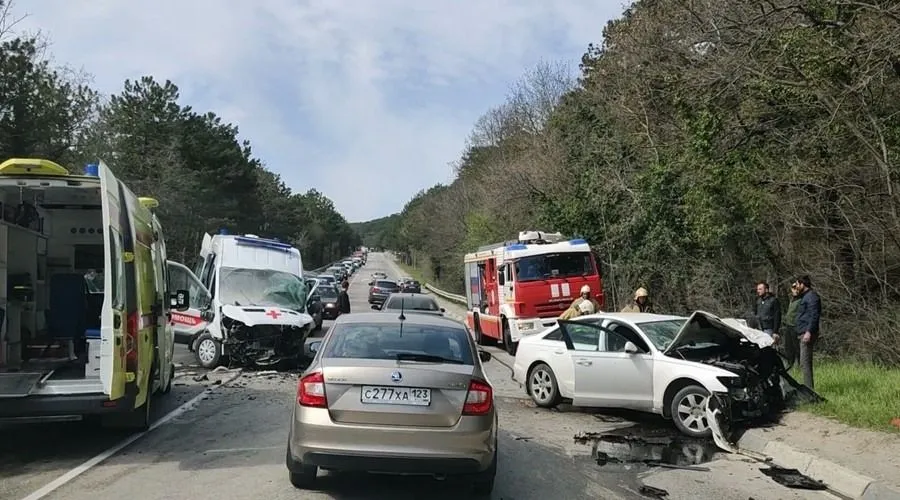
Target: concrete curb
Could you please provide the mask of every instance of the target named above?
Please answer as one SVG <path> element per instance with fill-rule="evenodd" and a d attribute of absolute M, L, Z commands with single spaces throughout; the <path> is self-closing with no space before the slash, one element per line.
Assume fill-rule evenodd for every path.
<path fill-rule="evenodd" d="M 780 441 L 770 440 L 761 429 L 748 429 L 736 444 L 741 451 L 747 451 L 770 458 L 778 466 L 796 469 L 814 479 L 825 482 L 830 489 L 848 498 L 868 500 L 900 500 L 900 491 L 882 482 L 856 472 L 835 463 L 798 450 Z"/>

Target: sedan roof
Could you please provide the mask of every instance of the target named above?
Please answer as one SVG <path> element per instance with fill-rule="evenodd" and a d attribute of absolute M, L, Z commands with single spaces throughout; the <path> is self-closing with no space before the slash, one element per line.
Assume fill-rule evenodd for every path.
<path fill-rule="evenodd" d="M 399 315 L 382 312 L 363 312 L 359 313 L 340 315 L 334 324 L 382 324 L 399 323 Z M 421 314 L 411 314 L 406 316 L 404 323 L 409 324 L 435 326 L 446 326 L 465 327 L 462 323 L 443 316 Z"/>

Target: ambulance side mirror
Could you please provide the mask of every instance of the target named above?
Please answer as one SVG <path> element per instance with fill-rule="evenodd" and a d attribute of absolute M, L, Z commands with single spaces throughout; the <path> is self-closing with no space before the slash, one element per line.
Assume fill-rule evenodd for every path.
<path fill-rule="evenodd" d="M 184 311 L 190 308 L 190 293 L 186 290 L 177 290 L 175 294 L 170 298 L 170 304 L 172 308 L 178 311 Z"/>

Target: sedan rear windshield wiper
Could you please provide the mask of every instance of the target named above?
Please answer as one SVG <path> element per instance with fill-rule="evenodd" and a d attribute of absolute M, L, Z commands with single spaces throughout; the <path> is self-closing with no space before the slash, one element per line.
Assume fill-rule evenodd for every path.
<path fill-rule="evenodd" d="M 460 360 L 444 358 L 440 356 L 414 353 L 397 353 L 395 358 L 399 361 L 411 361 L 430 362 L 454 364 L 465 364 Z"/>

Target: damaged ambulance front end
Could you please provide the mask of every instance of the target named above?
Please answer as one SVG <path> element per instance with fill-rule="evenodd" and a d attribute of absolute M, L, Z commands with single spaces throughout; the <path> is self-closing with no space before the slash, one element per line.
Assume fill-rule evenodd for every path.
<path fill-rule="evenodd" d="M 307 312 L 308 301 L 306 284 L 302 279 L 290 273 L 269 269 L 222 268 L 219 273 L 221 278 L 220 295 L 222 302 L 218 322 L 225 354 L 232 364 L 253 368 L 280 367 L 292 367 L 302 362 L 305 354 L 303 344 L 314 328 L 314 320 Z"/>
<path fill-rule="evenodd" d="M 711 392 L 706 409 L 707 417 L 716 445 L 725 450 L 735 452 L 733 438 L 736 431 L 753 422 L 775 419 L 782 412 L 799 402 L 810 402 L 821 401 L 821 397 L 808 388 L 800 384 L 788 374 L 781 356 L 775 348 L 771 337 L 766 333 L 747 327 L 745 323 L 736 319 L 724 319 L 703 311 L 695 311 L 667 348 L 664 354 L 713 366 L 731 373 L 733 377 L 718 377 L 727 390 Z"/>
<path fill-rule="evenodd" d="M 261 307 L 249 306 L 243 307 L 228 305 L 222 307 L 222 317 L 221 326 L 223 330 L 225 352 L 233 364 L 253 368 L 276 367 L 300 363 L 304 355 L 304 341 L 312 331 L 313 319 L 308 314 L 280 307 Z"/>

